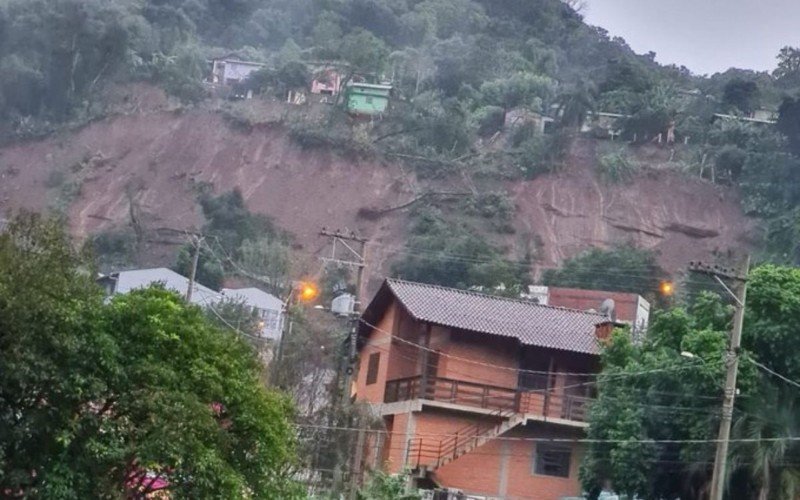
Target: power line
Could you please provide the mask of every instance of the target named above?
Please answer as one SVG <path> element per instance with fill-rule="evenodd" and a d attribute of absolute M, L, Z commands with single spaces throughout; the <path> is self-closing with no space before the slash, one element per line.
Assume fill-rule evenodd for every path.
<path fill-rule="evenodd" d="M 212 312 L 223 324 L 227 326 L 231 329 L 238 334 L 258 341 L 265 342 L 269 339 L 261 338 L 247 333 L 240 330 L 229 322 L 215 309 L 213 305 L 207 303 L 206 308 L 212 311 Z"/>
<path fill-rule="evenodd" d="M 800 388 L 800 383 L 790 379 L 781 374 L 776 372 L 768 367 L 756 361 L 750 357 L 746 356 L 745 359 L 746 359 L 761 369 L 774 376 L 796 387 Z"/>
<path fill-rule="evenodd" d="M 400 342 L 424 351 L 437 354 L 441 357 L 448 358 L 465 362 L 478 366 L 487 367 L 494 369 L 539 375 L 553 375 L 554 372 L 516 368 L 497 365 L 438 351 L 398 336 L 366 321 L 362 318 L 360 322 L 378 332 Z M 607 374 L 588 372 L 556 372 L 560 375 L 586 377 L 625 378 L 635 376 L 646 375 L 656 373 L 680 371 L 692 368 L 696 368 L 701 365 L 687 363 L 685 366 L 666 368 L 660 368 L 631 373 Z"/>
<path fill-rule="evenodd" d="M 498 436 L 490 439 L 499 441 L 520 442 L 564 443 L 585 444 L 704 444 L 719 443 L 721 439 L 603 439 L 581 438 L 557 438 L 535 437 L 508 437 Z M 321 429 L 349 432 L 363 432 L 375 434 L 394 435 L 406 435 L 406 432 L 397 432 L 378 429 L 304 424 L 293 424 L 295 427 Z M 800 442 L 800 436 L 788 436 L 772 438 L 736 438 L 728 439 L 727 442 L 750 443 L 777 442 Z M 455 437 L 464 437 L 463 435 L 448 433 L 428 433 L 417 435 L 422 438 L 440 437 L 444 438 Z"/>

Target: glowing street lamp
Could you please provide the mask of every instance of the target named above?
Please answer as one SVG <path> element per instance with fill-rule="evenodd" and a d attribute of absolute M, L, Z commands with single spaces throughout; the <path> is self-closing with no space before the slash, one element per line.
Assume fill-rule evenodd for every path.
<path fill-rule="evenodd" d="M 312 282 L 304 281 L 299 283 L 295 290 L 297 291 L 299 300 L 302 302 L 310 302 L 316 299 L 319 295 L 319 289 L 317 285 Z"/>

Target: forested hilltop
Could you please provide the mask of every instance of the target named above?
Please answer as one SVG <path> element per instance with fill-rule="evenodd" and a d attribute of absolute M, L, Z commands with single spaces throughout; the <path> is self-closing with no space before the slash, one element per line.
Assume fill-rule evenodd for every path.
<path fill-rule="evenodd" d="M 208 59 L 230 53 L 266 65 L 245 84 L 263 99 L 285 100 L 287 91 L 309 82 L 315 64 L 335 64 L 348 77 L 356 75 L 394 85 L 392 105 L 381 121 L 368 126 L 350 121 L 341 106 L 330 106 L 323 117 L 281 120 L 292 140 L 305 149 L 320 149 L 361 158 L 381 158 L 407 166 L 421 180 L 469 179 L 473 189 L 455 202 L 421 192 L 421 202 L 411 206 L 408 245 L 413 250 L 390 267 L 395 274 L 458 286 L 524 285 L 531 278 L 524 273 L 537 258 L 535 245 L 510 251 L 486 232 L 507 239 L 514 229 L 515 204 L 497 183 L 523 181 L 566 169 L 578 142 L 598 139 L 589 149 L 598 179 L 607 186 L 624 186 L 654 166 L 740 189 L 744 212 L 765 221 L 759 239 L 762 259 L 800 263 L 800 183 L 797 178 L 800 149 L 800 51 L 788 47 L 778 55 L 778 69 L 772 74 L 733 69 L 710 77 L 693 76 L 686 68 L 658 65 L 654 53 L 636 55 L 623 40 L 584 23 L 576 3 L 553 0 L 232 0 L 4 0 L 1 7 L 0 103 L 4 140 L 43 137 L 67 125 L 84 124 L 108 114 L 102 91 L 115 85 L 146 81 L 162 87 L 187 109 L 207 103 Z M 539 134 L 531 124 L 508 126 L 511 116 L 541 115 L 555 119 L 549 134 Z M 579 131 L 590 116 L 610 115 L 616 121 L 610 128 Z M 629 249 L 623 239 L 611 254 L 624 264 Z M 582 265 L 604 262 L 607 256 L 587 255 Z M 246 127 L 253 124 L 250 116 L 238 114 L 233 121 Z M 657 159 L 640 154 L 658 147 Z"/>

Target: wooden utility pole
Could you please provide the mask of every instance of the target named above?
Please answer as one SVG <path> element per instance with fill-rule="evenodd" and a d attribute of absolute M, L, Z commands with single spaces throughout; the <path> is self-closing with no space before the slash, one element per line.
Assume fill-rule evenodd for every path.
<path fill-rule="evenodd" d="M 690 270 L 711 276 L 719 283 L 734 300 L 735 304 L 735 312 L 733 326 L 728 345 L 725 360 L 727 370 L 721 417 L 712 479 L 710 500 L 723 500 L 726 478 L 727 460 L 734 405 L 735 401 L 741 340 L 746 300 L 747 278 L 751 258 L 747 255 L 742 266 L 738 271 L 718 266 L 711 266 L 698 262 L 690 262 Z M 732 288 L 725 284 L 724 278 L 732 282 Z"/>
<path fill-rule="evenodd" d="M 186 296 L 186 302 L 190 303 L 192 298 L 193 290 L 196 279 L 196 274 L 199 261 L 200 251 L 203 241 L 203 237 L 196 235 L 192 235 L 193 254 L 192 265 L 190 271 L 189 281 Z"/>
<path fill-rule="evenodd" d="M 350 392 L 355 371 L 354 363 L 357 355 L 357 337 L 359 318 L 361 311 L 361 299 L 363 292 L 364 271 L 366 264 L 367 239 L 357 236 L 354 232 L 332 231 L 322 228 L 320 235 L 331 239 L 332 248 L 331 255 L 322 259 L 326 264 L 333 263 L 356 269 L 356 298 L 351 319 L 347 357 L 341 365 L 344 371 L 341 403 L 342 409 L 350 404 Z M 353 469 L 350 480 L 350 490 L 348 498 L 352 500 L 356 499 L 361 472 L 361 465 L 366 436 L 365 430 L 361 429 L 358 436 L 353 461 Z M 340 253 L 344 253 L 345 257 L 341 257 Z"/>

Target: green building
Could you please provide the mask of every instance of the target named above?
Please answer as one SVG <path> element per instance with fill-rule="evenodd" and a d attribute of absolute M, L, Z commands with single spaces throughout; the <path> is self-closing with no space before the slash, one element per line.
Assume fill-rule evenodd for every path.
<path fill-rule="evenodd" d="M 346 96 L 347 108 L 349 113 L 359 115 L 376 115 L 385 112 L 389 103 L 392 85 L 359 83 L 351 82 L 347 87 Z"/>

